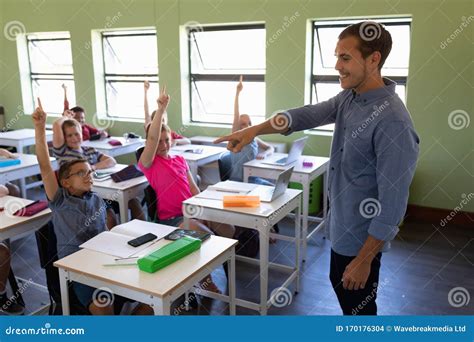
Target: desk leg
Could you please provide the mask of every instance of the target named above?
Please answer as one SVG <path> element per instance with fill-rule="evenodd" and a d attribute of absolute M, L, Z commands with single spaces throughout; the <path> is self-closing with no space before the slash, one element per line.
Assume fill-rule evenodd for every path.
<path fill-rule="evenodd" d="M 190 171 L 193 176 L 196 183 L 197 184 L 198 167 L 198 164 L 195 162 L 193 162 L 189 163 L 188 161 L 188 165 L 190 169 Z"/>
<path fill-rule="evenodd" d="M 63 315 L 68 316 L 70 315 L 70 305 L 69 301 L 68 282 L 68 272 L 63 269 L 59 268 L 59 276 L 60 284 L 61 298 Z"/>
<path fill-rule="evenodd" d="M 243 182 L 248 183 L 248 180 L 251 174 L 251 169 L 248 167 L 244 167 L 243 170 Z"/>
<path fill-rule="evenodd" d="M 163 298 L 162 300 L 158 298 L 153 298 L 151 305 L 152 305 L 154 311 L 154 315 L 165 315 L 169 316 L 170 315 L 171 303 L 169 298 Z"/>
<path fill-rule="evenodd" d="M 327 217 L 328 205 L 328 173 L 327 169 L 324 173 L 323 182 L 323 214 L 324 224 L 326 225 L 329 223 L 327 222 L 326 221 Z"/>
<path fill-rule="evenodd" d="M 235 294 L 236 296 L 235 280 L 236 282 L 235 275 L 235 246 L 232 250 L 232 254 L 230 258 L 227 262 L 228 266 L 228 280 L 229 302 L 229 314 L 231 315 L 235 315 L 236 313 Z"/>
<path fill-rule="evenodd" d="M 260 237 L 260 315 L 267 315 L 268 286 L 268 279 L 269 257 L 269 227 L 261 227 L 264 228 L 259 230 L 260 234 L 259 239 Z"/>
<path fill-rule="evenodd" d="M 124 194 L 117 199 L 117 200 L 119 204 L 120 215 L 120 219 L 122 224 L 127 222 L 129 221 L 128 208 L 128 197 Z"/>
<path fill-rule="evenodd" d="M 25 178 L 22 178 L 18 180 L 20 188 L 22 198 L 27 198 L 27 195 L 26 182 Z M 17 153 L 24 153 L 23 151 L 24 147 L 22 142 L 20 141 L 18 141 L 15 147 L 17 151 Z M 28 148 L 26 152 L 29 153 L 29 149 Z"/>
<path fill-rule="evenodd" d="M 299 204 L 295 210 L 295 236 L 296 242 L 295 240 L 296 248 L 296 264 L 295 268 L 297 273 L 296 280 L 295 294 L 299 293 L 300 283 L 300 257 L 301 239 L 302 241 L 301 232 L 301 209 Z"/>
<path fill-rule="evenodd" d="M 307 245 L 308 227 L 309 195 L 310 182 L 303 184 L 303 202 L 302 233 L 302 237 L 303 245 L 302 243 L 303 248 L 302 252 L 303 256 L 303 260 L 301 261 L 305 262 L 306 261 L 307 253 Z"/>

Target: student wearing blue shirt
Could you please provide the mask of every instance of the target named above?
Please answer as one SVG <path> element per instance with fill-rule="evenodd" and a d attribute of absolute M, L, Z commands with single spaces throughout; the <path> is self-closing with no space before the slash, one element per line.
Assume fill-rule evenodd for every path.
<path fill-rule="evenodd" d="M 274 150 L 273 146 L 266 143 L 257 137 L 255 137 L 251 142 L 240 151 L 236 153 L 231 153 L 231 161 L 232 167 L 231 169 L 230 180 L 243 182 L 243 165 L 247 162 L 256 159 L 263 159 L 273 154 Z M 234 101 L 234 115 L 232 129 L 232 133 L 246 128 L 252 126 L 251 119 L 248 114 L 240 114 L 239 103 L 239 98 L 240 94 L 243 89 L 243 76 L 240 76 L 239 82 L 236 88 L 236 93 Z M 248 182 L 268 185 L 268 183 L 263 180 L 256 177 L 252 177 Z M 262 152 L 258 153 L 260 149 Z"/>
<path fill-rule="evenodd" d="M 335 68 L 339 73 L 342 92 L 325 102 L 292 109 L 278 114 L 259 125 L 253 126 L 216 140 L 216 142 L 228 141 L 228 150 L 238 152 L 258 135 L 275 133 L 290 134 L 294 132 L 333 123 L 335 127 L 331 150 L 328 180 L 330 207 L 326 227 L 326 235 L 331 241 L 330 279 L 344 315 L 377 315 L 376 301 L 382 252 L 386 252 L 399 230 L 398 226 L 406 210 L 410 185 L 415 171 L 419 150 L 419 139 L 415 130 L 408 110 L 395 92 L 395 82 L 381 76 L 381 69 L 391 49 L 392 43 L 390 33 L 379 23 L 366 21 L 349 26 L 340 33 L 335 52 L 337 60 Z"/>

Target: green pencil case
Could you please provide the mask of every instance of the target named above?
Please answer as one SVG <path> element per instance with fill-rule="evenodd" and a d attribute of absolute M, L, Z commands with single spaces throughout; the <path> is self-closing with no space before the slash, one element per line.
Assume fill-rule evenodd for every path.
<path fill-rule="evenodd" d="M 153 273 L 167 266 L 193 252 L 201 248 L 201 240 L 186 236 L 185 236 L 173 242 L 168 244 L 144 257 L 138 259 L 137 263 L 140 270 L 150 273 Z"/>

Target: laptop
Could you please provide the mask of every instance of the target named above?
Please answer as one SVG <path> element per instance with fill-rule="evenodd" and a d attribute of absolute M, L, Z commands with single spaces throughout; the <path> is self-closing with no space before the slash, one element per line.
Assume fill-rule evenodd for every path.
<path fill-rule="evenodd" d="M 246 195 L 253 196 L 259 196 L 261 202 L 272 202 L 283 194 L 284 194 L 289 184 L 292 172 L 293 172 L 294 166 L 293 166 L 280 173 L 278 177 L 276 182 L 275 187 L 271 187 L 259 186 Z"/>
<path fill-rule="evenodd" d="M 288 157 L 281 158 L 277 160 L 269 158 L 268 160 L 265 159 L 261 161 L 263 164 L 278 165 L 283 166 L 288 165 L 297 161 L 302 154 L 306 141 L 309 137 L 304 137 L 294 141 L 288 155 Z"/>

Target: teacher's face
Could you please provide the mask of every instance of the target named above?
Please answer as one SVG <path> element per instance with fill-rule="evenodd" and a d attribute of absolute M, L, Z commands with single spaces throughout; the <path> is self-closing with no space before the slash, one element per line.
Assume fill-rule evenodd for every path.
<path fill-rule="evenodd" d="M 358 47 L 359 43 L 357 37 L 349 36 L 338 41 L 335 51 L 335 53 L 337 60 L 335 68 L 339 73 L 339 78 L 340 84 L 343 89 L 353 89 L 357 92 L 365 84 L 369 76 L 367 59 L 364 59 Z"/>

